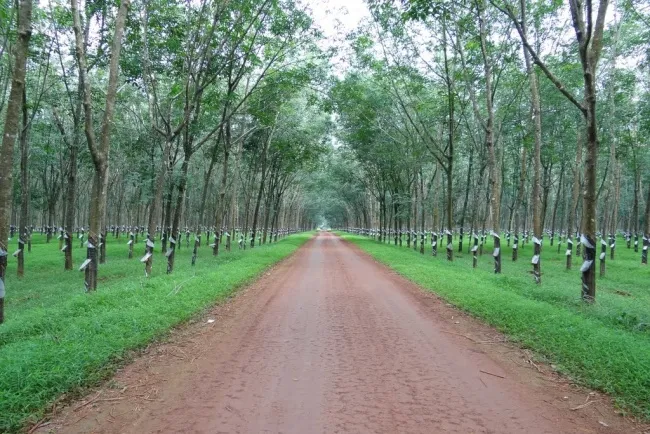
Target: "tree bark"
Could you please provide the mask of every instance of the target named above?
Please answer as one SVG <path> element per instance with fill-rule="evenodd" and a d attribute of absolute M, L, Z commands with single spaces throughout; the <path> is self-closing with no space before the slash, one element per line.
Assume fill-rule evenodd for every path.
<path fill-rule="evenodd" d="M 274 192 L 272 187 L 267 193 L 265 200 L 264 211 L 264 220 L 262 230 L 262 239 L 261 244 L 266 244 L 267 240 L 270 219 L 271 217 L 271 211 Z"/>
<path fill-rule="evenodd" d="M 595 264 L 597 185 L 596 177 L 597 171 L 598 147 L 598 136 L 596 110 L 596 80 L 595 73 L 596 65 L 592 59 L 585 59 L 583 66 L 584 85 L 585 89 L 585 110 L 584 115 L 586 120 L 587 150 L 585 165 L 585 188 L 583 196 L 583 217 L 582 230 L 585 241 L 585 262 L 582 268 L 582 296 L 585 301 L 594 301 L 596 294 Z M 607 1 L 605 0 L 601 2 L 601 9 L 604 3 L 606 8 Z M 587 54 L 585 58 L 591 58 Z"/>
<path fill-rule="evenodd" d="M 420 169 L 420 181 L 419 185 L 420 191 L 420 235 L 421 239 L 420 240 L 420 253 L 424 255 L 426 232 L 425 234 L 425 208 L 424 183 L 424 179 L 422 169 Z"/>
<path fill-rule="evenodd" d="M 522 145 L 521 156 L 521 164 L 520 168 L 518 189 L 516 198 L 513 204 L 513 211 L 512 215 L 513 217 L 509 224 L 509 230 L 514 231 L 514 239 L 512 251 L 512 258 L 513 262 L 516 262 L 518 258 L 520 222 L 520 210 L 525 191 L 525 183 L 527 176 L 526 160 L 527 156 L 526 147 Z M 513 218 L 514 220 L 514 229 L 513 226 Z"/>
<path fill-rule="evenodd" d="M 528 77 L 531 97 L 531 109 L 533 121 L 534 144 L 533 163 L 533 188 L 532 197 L 533 219 L 534 251 L 532 262 L 534 279 L 537 284 L 541 284 L 541 242 L 543 234 L 543 220 L 542 211 L 540 178 L 541 166 L 541 112 L 539 90 L 537 76 L 532 64 L 530 52 L 524 47 L 524 53 L 526 69 Z M 521 14 L 521 26 L 524 37 L 527 37 L 527 31 L 526 0 L 520 0 Z"/>
<path fill-rule="evenodd" d="M 642 264 L 647 265 L 648 263 L 648 251 L 650 248 L 650 188 L 647 188 L 648 192 L 646 201 L 645 216 L 645 225 L 643 242 L 642 257 Z"/>
<path fill-rule="evenodd" d="M 562 200 L 563 191 L 564 171 L 564 164 L 562 164 L 560 175 L 558 183 L 558 187 L 556 193 L 552 215 L 551 224 L 551 237 L 550 244 L 552 247 L 554 241 L 556 224 L 557 214 L 558 209 L 560 204 Z"/>
<path fill-rule="evenodd" d="M 25 246 L 29 241 L 30 236 L 29 225 L 29 202 L 30 196 L 29 173 L 28 160 L 29 162 L 29 137 L 30 129 L 26 99 L 26 90 L 24 87 L 22 96 L 23 100 L 22 110 L 22 128 L 19 139 L 20 145 L 20 171 L 21 201 L 19 221 L 19 237 L 18 248 L 19 246 L 17 269 L 17 276 L 21 279 L 24 275 Z"/>
<path fill-rule="evenodd" d="M 145 261 L 145 276 L 149 277 L 152 273 L 153 259 L 153 253 L 157 222 L 159 211 L 162 204 L 165 184 L 165 179 L 169 160 L 171 153 L 171 143 L 165 142 L 162 159 L 163 163 L 161 169 L 157 171 L 153 187 L 154 195 L 151 202 L 147 228 L 145 251 L 145 256 L 148 255 L 148 257 Z M 151 169 L 154 170 L 153 166 Z"/>
<path fill-rule="evenodd" d="M 227 186 L 230 155 L 230 143 L 227 143 L 224 139 L 224 142 L 222 174 L 219 187 L 216 211 L 215 216 L 215 237 L 217 237 L 213 247 L 213 255 L 217 256 L 219 252 L 219 243 L 218 234 L 220 234 L 222 230 L 224 213 L 225 211 L 225 202 Z M 228 127 L 229 123 L 225 126 Z"/>
<path fill-rule="evenodd" d="M 470 189 L 471 187 L 471 176 L 473 167 L 474 147 L 470 146 L 469 162 L 468 167 L 468 171 L 466 179 L 466 185 L 464 198 L 460 221 L 460 230 L 458 246 L 458 252 L 462 254 L 463 244 L 463 240 L 465 221 L 468 203 Z"/>
<path fill-rule="evenodd" d="M 571 198 L 567 220 L 567 250 L 566 254 L 567 258 L 566 265 L 566 269 L 571 269 L 572 264 L 573 244 L 571 240 L 576 222 L 576 212 L 578 203 L 580 186 L 580 179 L 579 168 L 582 162 L 582 142 L 580 133 L 578 131 L 576 145 L 577 150 L 575 164 L 573 171 L 573 182 Z"/>
<path fill-rule="evenodd" d="M 76 194 L 77 160 L 77 154 L 79 142 L 78 131 L 78 124 L 73 133 L 73 141 L 72 145 L 69 149 L 69 169 L 67 178 L 66 199 L 66 211 L 64 219 L 64 224 L 65 228 L 64 237 L 65 248 L 64 255 L 64 270 L 72 270 L 73 266 L 73 259 L 72 255 L 73 247 L 73 235 L 75 218 Z"/>
<path fill-rule="evenodd" d="M 257 228 L 257 224 L 259 215 L 259 210 L 264 189 L 267 167 L 267 157 L 268 151 L 274 132 L 274 127 L 269 133 L 268 138 L 264 142 L 261 159 L 262 159 L 261 174 L 260 184 L 253 216 L 252 226 L 251 245 L 250 243 L 252 249 L 255 245 L 255 240 Z M 277 114 L 276 116 L 276 122 L 277 120 Z"/>
<path fill-rule="evenodd" d="M 230 228 L 229 233 L 234 236 L 236 228 L 239 227 L 238 197 L 239 193 L 239 174 L 241 162 L 242 148 L 242 142 L 238 141 L 235 150 L 235 161 L 231 197 L 230 213 L 231 217 L 229 222 Z"/>
<path fill-rule="evenodd" d="M 199 227 L 197 233 L 200 237 L 201 231 L 201 225 L 205 224 L 204 218 L 207 200 L 207 196 L 209 189 L 210 181 L 212 177 L 213 170 L 217 160 L 218 146 L 221 136 L 221 132 L 218 136 L 211 155 L 210 163 L 204 177 L 204 181 L 201 196 L 201 200 L 199 208 L 199 221 L 198 219 Z"/>
<path fill-rule="evenodd" d="M 189 165 L 189 161 L 192 155 L 191 150 L 186 149 L 184 158 L 182 163 L 177 195 L 171 232 L 169 242 L 169 249 L 166 253 L 168 261 L 167 274 L 173 273 L 176 246 L 179 245 L 180 224 L 187 183 L 187 176 Z"/>
<path fill-rule="evenodd" d="M 162 225 L 161 230 L 161 252 L 166 255 L 167 249 L 167 243 L 169 239 L 171 230 L 172 220 L 173 218 L 171 213 L 172 207 L 174 184 L 172 175 L 168 180 L 168 187 L 165 198 L 164 203 L 164 212 Z M 168 168 L 168 172 L 171 176 L 173 169 L 171 166 Z"/>
<path fill-rule="evenodd" d="M 639 218 L 638 214 L 639 210 L 639 192 L 641 181 L 641 171 L 635 157 L 634 180 L 634 192 L 632 212 L 633 226 L 633 232 L 636 237 L 638 237 L 639 229 Z M 638 241 L 635 245 L 635 252 L 639 251 L 638 250 Z"/>
<path fill-rule="evenodd" d="M 494 132 L 494 110 L 492 96 L 493 91 L 492 78 L 492 67 L 487 50 L 487 34 L 485 21 L 484 10 L 480 5 L 477 5 L 480 33 L 480 42 L 484 68 L 484 75 L 486 91 L 485 92 L 486 97 L 487 121 L 485 128 L 485 138 L 488 158 L 489 180 L 489 184 L 491 192 L 490 205 L 490 212 L 492 219 L 492 224 L 494 243 L 494 273 L 501 273 L 500 227 L 500 178 L 498 171 L 495 147 Z"/>
<path fill-rule="evenodd" d="M 447 162 L 445 169 L 447 176 L 447 196 L 446 201 L 447 223 L 447 260 L 452 262 L 454 257 L 453 252 L 453 171 L 454 148 L 455 142 L 455 93 L 453 87 L 453 74 L 450 70 L 450 64 L 447 52 L 447 44 L 446 19 L 443 19 L 443 48 L 446 86 L 448 106 L 448 136 L 447 149 L 445 153 Z M 488 82 L 488 89 L 490 88 Z"/>

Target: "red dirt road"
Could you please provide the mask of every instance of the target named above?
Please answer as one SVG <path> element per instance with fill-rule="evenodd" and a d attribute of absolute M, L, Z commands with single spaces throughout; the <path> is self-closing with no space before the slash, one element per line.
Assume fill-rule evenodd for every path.
<path fill-rule="evenodd" d="M 104 388 L 66 410 L 39 432 L 148 433 L 523 433 L 640 432 L 640 428 L 614 414 L 606 399 L 574 387 L 526 359 L 526 354 L 512 345 L 496 343 L 501 337 L 493 330 L 464 315 L 387 270 L 356 249 L 331 234 L 321 234 L 226 305 L 214 309 L 206 319 L 175 334 L 169 343 L 158 345 L 118 373 Z M 597 402 L 577 410 L 569 410 L 584 403 L 586 397 Z"/>

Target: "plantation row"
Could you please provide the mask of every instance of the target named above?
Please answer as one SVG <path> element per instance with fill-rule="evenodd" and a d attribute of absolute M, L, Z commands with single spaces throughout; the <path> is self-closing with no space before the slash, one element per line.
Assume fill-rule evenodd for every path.
<path fill-rule="evenodd" d="M 458 234 L 458 252 L 463 252 L 463 230 L 453 233 L 447 230 L 441 231 L 445 234 L 439 236 L 437 232 L 431 231 L 425 231 L 364 228 L 343 228 L 344 232 L 366 236 L 376 241 L 401 247 L 405 244 L 406 248 L 412 248 L 417 251 L 419 241 L 419 250 L 420 254 L 425 254 L 425 246 L 430 239 L 431 252 L 432 256 L 437 256 L 439 242 L 446 242 L 446 256 L 448 261 L 453 261 L 454 255 L 453 237 Z M 495 241 L 492 253 L 494 260 L 494 273 L 502 273 L 501 261 L 500 240 L 502 236 L 506 239 L 506 246 L 512 248 L 512 262 L 518 261 L 519 256 L 519 249 L 532 242 L 534 247 L 531 259 L 533 277 L 536 283 L 541 283 L 541 269 L 543 245 L 545 237 L 537 238 L 528 232 L 498 234 L 490 232 Z M 606 274 L 606 262 L 608 247 L 610 260 L 615 260 L 616 244 L 617 235 L 609 234 L 606 239 L 601 237 L 599 260 L 599 275 L 603 278 Z M 562 233 L 556 235 L 548 230 L 546 234 L 549 240 L 549 248 L 553 246 L 556 239 L 557 253 L 561 252 L 563 238 L 566 243 L 566 269 L 570 270 L 572 266 L 573 249 L 574 241 Z M 467 252 L 472 254 L 473 260 L 473 268 L 477 268 L 478 258 L 482 255 L 488 234 L 482 230 L 475 234 L 471 230 L 473 242 L 468 243 Z M 583 262 L 581 268 L 581 272 L 592 266 L 593 257 L 596 246 L 591 245 L 587 239 L 582 236 L 576 248 L 576 256 L 582 256 Z M 623 232 L 619 235 L 624 241 L 627 249 L 631 249 L 633 244 L 635 253 L 639 253 L 639 234 L 634 235 L 634 244 L 630 233 Z M 650 247 L 650 235 L 642 237 L 643 244 L 640 257 L 642 265 L 648 265 L 648 251 Z M 582 298 L 588 300 L 590 296 L 583 287 Z M 584 251 L 580 248 L 584 245 Z M 598 232 L 599 237 L 603 236 Z"/>
<path fill-rule="evenodd" d="M 201 247 L 202 232 L 199 228 L 192 231 L 187 227 L 184 232 L 177 231 L 175 235 L 171 234 L 171 226 L 165 232 L 158 226 L 153 236 L 146 232 L 145 226 L 136 227 L 126 226 L 112 226 L 106 228 L 99 238 L 99 263 L 105 263 L 105 257 L 104 238 L 111 234 L 113 238 L 120 240 L 121 233 L 129 240 L 125 243 L 129 248 L 129 260 L 133 257 L 134 246 L 138 244 L 141 233 L 145 238 L 145 247 L 144 256 L 140 261 L 146 263 L 154 250 L 156 239 L 161 241 L 161 251 L 168 259 L 168 274 L 173 271 L 173 255 L 176 249 L 181 250 L 184 241 L 186 248 L 190 248 L 190 239 L 193 234 L 194 256 L 197 249 Z M 205 238 L 209 240 L 212 233 L 213 241 L 208 245 L 212 248 L 214 256 L 218 255 L 220 246 L 224 244 L 227 251 L 231 250 L 231 238 L 235 239 L 239 249 L 254 248 L 256 240 L 258 245 L 269 243 L 275 242 L 289 234 L 297 233 L 297 229 L 279 228 L 262 229 L 257 232 L 250 230 L 245 232 L 239 228 L 234 228 L 233 236 L 224 228 L 220 231 L 215 231 L 211 228 L 204 228 Z M 27 232 L 18 238 L 18 248 L 12 256 L 17 257 L 27 247 L 27 251 L 31 253 L 31 239 L 34 232 L 46 236 L 46 243 L 50 243 L 55 233 L 54 228 L 46 227 L 44 228 L 29 228 Z M 65 252 L 73 243 L 67 231 L 60 227 L 56 238 L 61 252 Z M 85 229 L 81 227 L 76 229 L 76 237 L 79 242 L 79 249 L 90 244 L 85 238 Z M 10 242 L 13 238 L 15 227 L 10 228 Z M 81 272 L 85 269 L 89 262 L 84 262 L 80 268 Z M 25 272 L 19 268 L 19 277 Z"/>
<path fill-rule="evenodd" d="M 134 250 L 136 245 L 141 244 L 143 249 L 143 255 L 140 260 L 144 265 L 144 276 L 148 278 L 152 271 L 156 241 L 160 240 L 160 251 L 166 259 L 166 274 L 173 272 L 176 252 L 181 250 L 183 245 L 182 233 L 178 232 L 175 238 L 171 233 L 171 228 L 164 232 L 159 226 L 153 236 L 147 233 L 144 238 L 138 236 L 146 231 L 144 227 L 111 226 L 106 228 L 104 234 L 111 234 L 117 243 L 120 239 L 120 233 L 125 234 L 125 253 L 129 259 L 134 258 Z M 258 246 L 275 243 L 289 235 L 305 231 L 306 228 L 295 229 L 285 228 L 264 228 L 257 232 L 250 230 L 245 232 L 239 228 L 235 228 L 233 237 L 225 228 L 220 231 L 215 231 L 205 227 L 205 239 L 209 240 L 212 234 L 212 244 L 203 243 L 204 247 L 210 247 L 210 255 L 217 256 L 221 245 L 229 252 L 232 248 L 231 237 L 236 241 L 238 250 L 244 250 Z M 85 228 L 79 227 L 76 234 L 80 249 L 86 247 L 86 257 L 79 266 L 79 271 L 84 271 L 86 275 L 85 286 L 88 292 L 88 272 L 94 258 L 100 265 L 107 263 L 104 235 L 100 236 L 100 244 L 96 247 L 85 239 Z M 21 255 L 23 263 L 16 267 L 18 277 L 24 277 L 24 250 L 27 245 L 27 253 L 32 253 L 32 238 L 35 233 L 40 234 L 47 247 L 53 238 L 53 229 L 48 227 L 25 233 L 18 241 L 18 249 L 12 254 L 13 258 Z M 193 232 L 185 228 L 185 247 L 189 250 L 191 234 L 193 236 L 191 266 L 195 266 L 201 245 L 202 233 L 200 229 Z M 57 238 L 62 260 L 67 265 L 68 256 L 63 254 L 72 251 L 72 239 L 63 228 L 59 228 Z M 40 252 L 35 252 L 35 260 L 37 264 L 38 256 Z M 0 290 L 4 290 L 4 282 L 0 282 Z"/>

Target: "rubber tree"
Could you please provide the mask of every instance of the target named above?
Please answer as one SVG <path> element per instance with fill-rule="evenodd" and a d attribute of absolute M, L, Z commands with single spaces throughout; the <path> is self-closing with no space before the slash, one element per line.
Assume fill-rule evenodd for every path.
<path fill-rule="evenodd" d="M 476 12 L 479 25 L 479 36 L 485 84 L 485 101 L 487 116 L 484 126 L 485 132 L 485 145 L 487 149 L 487 159 L 489 178 L 488 184 L 491 193 L 490 198 L 490 211 L 494 243 L 494 249 L 493 253 L 494 261 L 494 272 L 498 274 L 501 273 L 501 261 L 500 232 L 501 185 L 497 158 L 496 153 L 496 147 L 494 131 L 495 127 L 494 114 L 494 104 L 493 97 L 494 93 L 493 80 L 493 71 L 492 59 L 488 52 L 488 36 L 485 12 L 485 6 L 482 0 L 476 0 Z"/>
<path fill-rule="evenodd" d="M 24 276 L 24 262 L 26 245 L 30 236 L 29 221 L 29 202 L 30 198 L 29 177 L 29 169 L 28 165 L 29 157 L 29 145 L 31 125 L 28 113 L 26 90 L 24 86 L 22 96 L 23 100 L 22 111 L 22 127 L 19 135 L 20 151 L 20 184 L 21 188 L 18 236 L 17 267 L 17 274 L 20 279 Z"/>
<path fill-rule="evenodd" d="M 91 85 L 87 75 L 86 46 L 84 42 L 81 19 L 77 0 L 71 0 L 71 5 L 75 38 L 75 50 L 80 84 L 83 90 L 83 105 L 85 120 L 84 130 L 94 170 L 90 201 L 89 224 L 87 252 L 87 258 L 85 262 L 85 283 L 86 291 L 95 291 L 97 286 L 98 262 L 98 250 L 100 246 L 106 212 L 111 131 L 118 87 L 118 71 L 121 46 L 130 0 L 122 0 L 119 6 L 116 18 L 110 56 L 104 113 L 101 123 L 99 141 L 96 137 L 93 118 Z"/>
<path fill-rule="evenodd" d="M 582 135 L 578 132 L 576 143 L 576 156 L 575 163 L 573 166 L 573 181 L 570 202 L 568 208 L 566 227 L 567 227 L 567 235 L 566 268 L 570 270 L 572 266 L 573 244 L 572 238 L 576 224 L 576 218 L 580 188 L 580 166 L 582 162 L 582 152 L 583 150 Z"/>
<path fill-rule="evenodd" d="M 18 258 L 17 271 L 18 277 L 24 277 L 25 253 L 25 245 L 30 253 L 31 251 L 30 202 L 32 191 L 30 179 L 30 145 L 32 129 L 36 115 L 39 111 L 49 81 L 50 63 L 50 52 L 51 46 L 41 46 L 37 48 L 46 52 L 45 58 L 37 62 L 37 73 L 31 89 L 33 95 L 29 105 L 27 94 L 27 86 L 23 87 L 23 103 L 21 112 L 22 116 L 21 128 L 19 136 L 20 164 L 20 200 L 18 248 L 17 260 Z M 59 186 L 54 189 L 58 192 Z"/>
<path fill-rule="evenodd" d="M 645 202 L 645 228 L 643 232 L 643 249 L 641 252 L 641 263 L 644 265 L 648 265 L 648 250 L 650 250 L 650 188 L 646 187 L 648 191 L 648 196 Z"/>
<path fill-rule="evenodd" d="M 75 210 L 77 190 L 77 157 L 80 146 L 81 137 L 80 136 L 81 114 L 82 107 L 80 95 L 82 91 L 79 87 L 77 94 L 71 103 L 71 110 L 73 121 L 72 132 L 68 133 L 61 118 L 55 106 L 52 110 L 55 124 L 68 150 L 68 160 L 67 183 L 65 193 L 64 236 L 64 270 L 72 270 L 73 266 L 72 251 L 73 253 L 73 236 L 75 217 Z M 67 89 L 68 85 L 68 80 L 65 72 L 65 68 L 61 68 L 64 72 L 63 79 Z M 69 88 L 66 92 L 70 93 Z"/>
<path fill-rule="evenodd" d="M 537 284 L 541 284 L 541 241 L 543 233 L 541 210 L 541 187 L 540 183 L 542 130 L 541 123 L 541 111 L 539 89 L 537 75 L 532 63 L 530 54 L 528 50 L 523 48 L 526 70 L 529 84 L 531 100 L 531 108 L 533 127 L 534 144 L 533 157 L 533 187 L 532 196 L 533 220 L 534 249 L 532 261 L 534 279 Z M 521 33 L 527 38 L 527 23 L 526 0 L 520 0 Z"/>
<path fill-rule="evenodd" d="M 14 50 L 14 61 L 12 74 L 11 87 L 7 108 L 0 151 L 0 324 L 4 322 L 5 275 L 7 264 L 10 217 L 12 208 L 12 196 L 13 184 L 12 169 L 14 146 L 19 135 L 22 110 L 24 102 L 23 97 L 25 89 L 26 67 L 29 43 L 31 36 L 32 0 L 19 0 L 18 5 L 18 16 L 17 39 Z"/>

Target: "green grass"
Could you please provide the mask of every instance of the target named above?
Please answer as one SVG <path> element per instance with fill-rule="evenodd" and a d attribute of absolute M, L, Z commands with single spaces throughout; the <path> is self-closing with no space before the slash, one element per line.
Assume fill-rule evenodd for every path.
<path fill-rule="evenodd" d="M 190 266 L 191 250 L 184 247 L 177 253 L 174 274 L 165 275 L 166 261 L 162 253 L 156 253 L 152 278 L 144 279 L 144 266 L 138 261 L 145 247 L 141 241 L 134 249 L 134 259 L 127 259 L 128 249 L 124 235 L 117 241 L 110 235 L 107 245 L 107 264 L 100 266 L 98 292 L 84 294 L 83 273 L 76 271 L 63 272 L 63 258 L 55 239 L 47 245 L 41 235 L 35 235 L 32 253 L 26 254 L 26 274 L 21 281 L 15 277 L 15 260 L 10 261 L 7 282 L 7 297 L 5 301 L 5 323 L 0 326 L 0 432 L 16 431 L 29 422 L 38 420 L 53 401 L 62 394 L 74 395 L 106 379 L 129 355 L 129 350 L 141 348 L 199 312 L 225 297 L 294 251 L 310 238 L 312 234 L 299 234 L 285 238 L 277 243 L 243 251 L 223 252 L 215 259 L 208 247 L 201 247 L 195 268 Z M 76 243 L 74 253 L 76 268 L 83 261 L 84 253 Z"/>
<path fill-rule="evenodd" d="M 502 247 L 502 275 L 494 275 L 491 242 L 479 258 L 479 268 L 472 269 L 472 257 L 466 251 L 459 255 L 455 238 L 455 261 L 447 262 L 444 249 L 438 252 L 438 257 L 432 257 L 429 242 L 424 257 L 411 249 L 385 244 L 360 236 L 342 234 L 344 238 L 356 244 L 375 258 L 422 287 L 434 292 L 449 302 L 496 327 L 521 345 L 534 350 L 541 359 L 556 365 L 557 369 L 578 383 L 610 394 L 621 409 L 650 421 L 650 268 L 640 264 L 640 254 L 626 248 L 622 238 L 617 241 L 616 260 L 610 261 L 608 252 L 606 277 L 597 279 L 597 301 L 591 306 L 580 301 L 580 259 L 575 257 L 572 271 L 565 270 L 565 243 L 558 254 L 556 245 L 550 247 L 546 238 L 542 259 L 542 285 L 534 285 L 531 273 L 532 244 L 521 247 L 519 261 L 511 262 L 511 247 Z"/>

